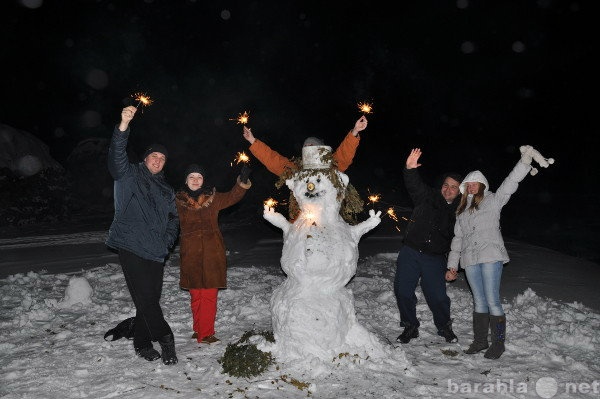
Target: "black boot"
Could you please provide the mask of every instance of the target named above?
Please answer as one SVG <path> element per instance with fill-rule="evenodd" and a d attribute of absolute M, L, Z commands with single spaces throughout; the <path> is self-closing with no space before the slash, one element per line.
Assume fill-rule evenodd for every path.
<path fill-rule="evenodd" d="M 134 346 L 135 351 L 136 355 L 137 355 L 149 361 L 153 361 L 160 358 L 161 356 L 158 351 L 154 349 L 151 343 L 150 342 L 149 346 L 145 346 L 139 347 Z"/>
<path fill-rule="evenodd" d="M 409 343 L 411 339 L 419 337 L 418 326 L 405 323 L 405 328 L 401 335 L 397 337 L 397 341 L 403 343 Z"/>
<path fill-rule="evenodd" d="M 479 352 L 489 347 L 488 340 L 489 313 L 481 313 L 473 312 L 473 327 L 474 339 L 470 346 L 463 353 L 470 354 L 474 354 Z"/>
<path fill-rule="evenodd" d="M 438 335 L 444 337 L 447 343 L 452 343 L 458 342 L 457 336 L 455 334 L 452 329 L 452 320 L 449 320 L 442 328 L 438 330 Z"/>
<path fill-rule="evenodd" d="M 498 359 L 502 354 L 505 350 L 505 344 L 506 320 L 505 315 L 500 316 L 496 316 L 490 315 L 490 323 L 489 323 L 491 335 L 491 339 L 492 343 L 489 349 L 485 352 L 484 357 L 488 359 Z"/>
<path fill-rule="evenodd" d="M 162 360 L 165 365 L 173 365 L 179 362 L 176 356 L 175 350 L 175 346 L 174 337 L 172 333 L 164 336 L 158 339 L 158 343 L 160 344 L 162 351 L 162 355 L 161 353 Z"/>

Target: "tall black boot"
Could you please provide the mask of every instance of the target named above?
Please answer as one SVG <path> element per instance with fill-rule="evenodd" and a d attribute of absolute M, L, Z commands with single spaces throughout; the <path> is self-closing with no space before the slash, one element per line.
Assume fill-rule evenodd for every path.
<path fill-rule="evenodd" d="M 492 344 L 489 349 L 485 352 L 484 357 L 490 359 L 498 359 L 502 354 L 505 350 L 505 346 L 506 320 L 505 315 L 500 316 L 496 316 L 490 315 L 490 320 L 489 327 L 490 325 L 491 338 Z"/>
<path fill-rule="evenodd" d="M 172 333 L 159 338 L 158 341 L 161 347 L 162 351 L 161 355 L 163 363 L 166 365 L 173 365 L 179 362 L 176 356 L 175 347 L 174 337 Z"/>
<path fill-rule="evenodd" d="M 474 354 L 479 352 L 489 347 L 488 340 L 489 317 L 489 313 L 481 313 L 473 312 L 473 327 L 474 339 L 470 346 L 463 353 L 470 354 Z"/>

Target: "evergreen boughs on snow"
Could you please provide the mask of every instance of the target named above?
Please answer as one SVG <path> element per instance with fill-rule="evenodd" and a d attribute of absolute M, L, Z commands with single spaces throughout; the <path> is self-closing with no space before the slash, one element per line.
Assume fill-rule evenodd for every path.
<path fill-rule="evenodd" d="M 259 332 L 252 330 L 244 333 L 238 341 L 232 344 L 228 344 L 223 356 L 219 361 L 223 367 L 223 372 L 235 377 L 241 377 L 248 378 L 258 376 L 275 362 L 270 352 L 264 352 L 258 349 L 256 345 L 249 342 L 250 338 L 255 335 L 260 335 L 265 338 L 268 342 L 274 342 L 273 332 L 269 331 L 265 331 Z"/>

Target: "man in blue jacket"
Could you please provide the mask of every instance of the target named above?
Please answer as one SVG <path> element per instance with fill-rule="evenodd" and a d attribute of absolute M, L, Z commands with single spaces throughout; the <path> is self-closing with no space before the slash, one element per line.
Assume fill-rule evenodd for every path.
<path fill-rule="evenodd" d="M 404 238 L 403 245 L 398 254 L 394 288 L 400 314 L 401 324 L 405 329 L 396 340 L 404 344 L 419 336 L 418 328 L 420 324 L 416 314 L 416 299 L 415 290 L 419 282 L 426 301 L 433 315 L 433 321 L 437 328 L 437 334 L 445 338 L 446 342 L 457 342 L 457 338 L 452 329 L 452 321 L 450 317 L 450 300 L 446 291 L 446 257 L 449 252 L 456 218 L 455 213 L 460 201 L 459 192 L 461 177 L 455 173 L 445 173 L 440 187 L 430 187 L 423 182 L 417 168 L 422 165 L 418 162 L 422 151 L 417 148 L 412 150 L 407 159 L 403 173 L 405 185 L 414 205 Z"/>
<path fill-rule="evenodd" d="M 126 150 L 130 130 L 129 125 L 137 110 L 134 106 L 128 106 L 122 110 L 120 123 L 115 127 L 110 145 L 108 156 L 108 168 L 114 180 L 114 218 L 108 234 L 107 245 L 118 250 L 119 258 L 128 288 L 136 308 L 135 329 L 133 340 L 134 348 L 137 355 L 149 361 L 155 360 L 162 357 L 163 363 L 168 365 L 177 363 L 173 333 L 163 314 L 160 304 L 163 282 L 165 260 L 177 237 L 179 224 L 173 188 L 166 181 L 163 170 L 168 154 L 166 148 L 159 144 L 154 144 L 145 151 L 143 162 L 135 164 L 128 161 Z M 161 354 L 153 348 L 152 341 L 158 341 L 162 351 Z"/>

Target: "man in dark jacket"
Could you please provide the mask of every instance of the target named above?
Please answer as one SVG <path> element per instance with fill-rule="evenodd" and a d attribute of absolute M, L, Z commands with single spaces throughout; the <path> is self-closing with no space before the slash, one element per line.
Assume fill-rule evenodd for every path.
<path fill-rule="evenodd" d="M 406 161 L 406 166 L 403 171 L 405 185 L 415 205 L 407 227 L 403 245 L 398 254 L 394 289 L 401 318 L 401 325 L 405 329 L 396 341 L 407 343 L 413 338 L 418 337 L 419 322 L 416 315 L 416 299 L 415 290 L 419 280 L 423 294 L 430 309 L 439 335 L 445 338 L 447 342 L 456 342 L 457 338 L 452 329 L 452 321 L 450 317 L 450 300 L 446 292 L 446 258 L 453 235 L 456 209 L 460 200 L 459 194 L 460 176 L 454 173 L 445 173 L 441 189 L 427 186 L 422 180 L 417 169 L 420 165 L 418 161 L 422 152 L 417 148 L 412 150 Z"/>
<path fill-rule="evenodd" d="M 135 329 L 133 341 L 136 354 L 150 361 L 162 358 L 163 364 L 177 364 L 173 333 L 165 319 L 159 302 L 162 292 L 165 260 L 178 235 L 178 219 L 174 191 L 167 182 L 162 171 L 168 155 L 166 148 L 159 144 L 154 144 L 146 150 L 143 162 L 135 164 L 129 163 L 126 150 L 130 130 L 129 125 L 137 109 L 131 105 L 122 110 L 120 124 L 115 127 L 110 145 L 108 156 L 108 168 L 114 180 L 114 204 L 115 212 L 106 243 L 110 247 L 117 249 L 119 253 L 119 258 L 128 288 L 136 308 Z M 160 354 L 153 348 L 152 341 L 158 341 L 162 350 Z"/>

